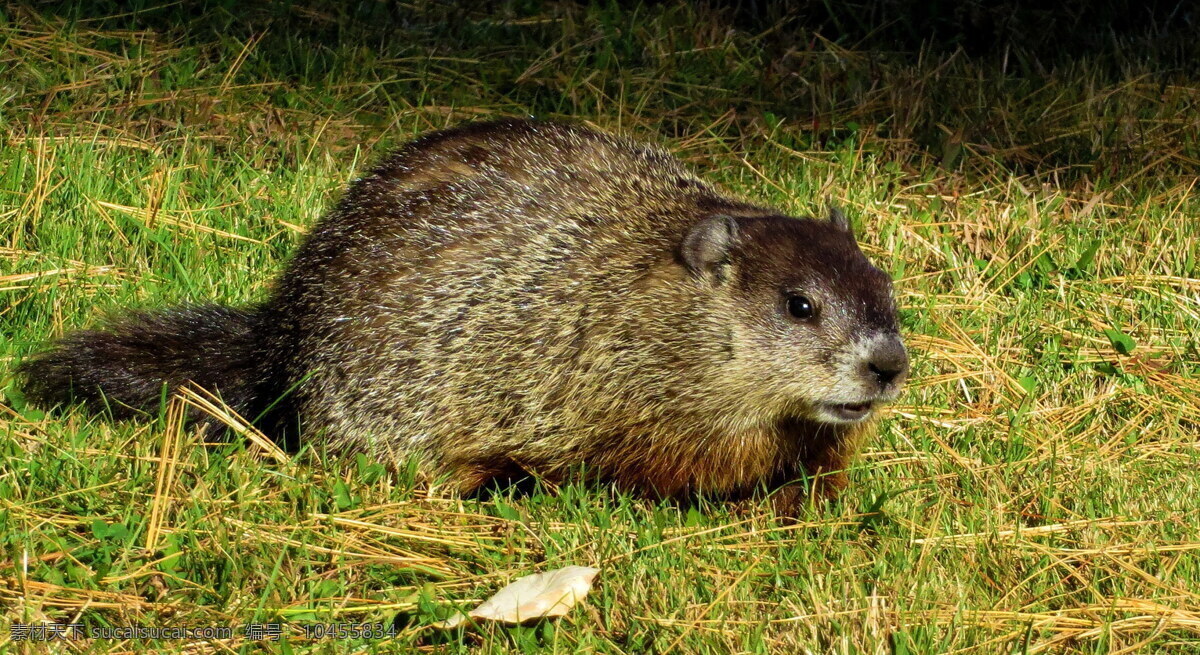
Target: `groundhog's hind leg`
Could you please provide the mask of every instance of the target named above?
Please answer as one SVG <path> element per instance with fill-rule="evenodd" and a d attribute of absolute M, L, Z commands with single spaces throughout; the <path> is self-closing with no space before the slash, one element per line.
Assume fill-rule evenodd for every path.
<path fill-rule="evenodd" d="M 523 479 L 529 478 L 530 474 L 515 462 L 506 458 L 495 458 L 486 460 L 475 460 L 457 463 L 447 468 L 451 475 L 451 482 L 460 495 L 472 497 L 483 495 L 490 486 L 511 486 Z"/>

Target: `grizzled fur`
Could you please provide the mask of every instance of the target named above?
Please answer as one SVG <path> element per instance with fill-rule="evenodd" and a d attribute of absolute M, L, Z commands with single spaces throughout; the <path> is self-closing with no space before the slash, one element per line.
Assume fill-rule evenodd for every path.
<path fill-rule="evenodd" d="M 826 493 L 844 485 L 843 470 L 869 420 L 857 414 L 844 421 L 830 415 L 894 398 L 908 365 L 897 332 L 890 280 L 863 257 L 840 213 L 827 220 L 793 218 L 724 195 L 660 150 L 569 123 L 513 120 L 470 125 L 425 136 L 400 149 L 351 188 L 304 242 L 266 303 L 249 309 L 197 308 L 137 316 L 102 331 L 78 332 L 22 365 L 29 396 L 50 405 L 74 396 L 97 407 L 154 409 L 162 389 L 195 380 L 280 439 L 322 440 L 338 449 L 364 451 L 391 463 L 416 455 L 431 473 L 447 473 L 464 492 L 522 469 L 559 480 L 577 466 L 628 489 L 671 496 L 702 490 L 732 497 L 820 472 Z M 788 298 L 799 294 L 812 300 L 818 314 L 805 321 L 788 315 Z M 872 376 L 881 360 L 893 370 L 887 379 Z"/>

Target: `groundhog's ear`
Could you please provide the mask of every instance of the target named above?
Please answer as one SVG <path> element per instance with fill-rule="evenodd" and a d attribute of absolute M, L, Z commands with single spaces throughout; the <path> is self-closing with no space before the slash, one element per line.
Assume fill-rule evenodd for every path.
<path fill-rule="evenodd" d="M 854 236 L 848 219 L 840 209 L 830 204 L 828 212 L 828 221 L 835 226 L 849 233 L 852 237 Z"/>
<path fill-rule="evenodd" d="M 728 261 L 729 251 L 736 241 L 738 234 L 737 224 L 732 217 L 725 215 L 713 215 L 704 218 L 695 223 L 684 238 L 680 247 L 680 255 L 683 262 L 694 275 L 700 276 L 710 273 L 717 273 Z"/>

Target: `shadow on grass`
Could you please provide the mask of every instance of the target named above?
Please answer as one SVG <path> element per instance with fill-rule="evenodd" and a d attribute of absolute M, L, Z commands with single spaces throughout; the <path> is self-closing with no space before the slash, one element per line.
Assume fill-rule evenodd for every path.
<path fill-rule="evenodd" d="M 1031 3 L 888 2 L 729 2 L 704 5 L 552 2 L 452 3 L 309 2 L 53 3 L 12 11 L 14 23 L 98 33 L 88 46 L 137 58 L 142 47 L 172 49 L 149 71 L 146 83 L 161 94 L 200 87 L 210 89 L 198 106 L 219 105 L 228 113 L 243 103 L 249 116 L 277 111 L 348 117 L 347 144 L 386 130 L 406 111 L 439 109 L 444 119 L 427 127 L 491 115 L 568 115 L 588 120 L 618 110 L 620 123 L 679 139 L 714 133 L 748 149 L 747 139 L 773 138 L 784 123 L 798 133 L 784 145 L 799 151 L 835 148 L 847 139 L 884 140 L 888 154 L 917 169 L 935 163 L 945 169 L 996 178 L 1013 174 L 1050 177 L 1062 187 L 1120 180 L 1134 172 L 1169 176 L 1194 172 L 1200 145 L 1186 134 L 1196 100 L 1188 88 L 1200 69 L 1197 11 L 1183 2 Z M 197 117 L 195 92 L 179 108 L 158 102 L 153 112 L 158 120 L 216 121 L 210 111 Z M 60 107 L 33 90 L 17 106 L 33 115 Z"/>

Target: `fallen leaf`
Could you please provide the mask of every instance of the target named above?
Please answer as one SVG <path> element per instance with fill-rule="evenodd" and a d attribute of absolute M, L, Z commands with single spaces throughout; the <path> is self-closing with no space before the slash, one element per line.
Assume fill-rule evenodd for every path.
<path fill-rule="evenodd" d="M 585 598 L 599 569 L 579 566 L 569 566 L 556 570 L 525 576 L 514 581 L 465 615 L 460 612 L 443 621 L 434 624 L 435 628 L 452 629 L 471 619 L 500 622 L 515 625 L 545 618 L 563 616 L 578 602 Z"/>

